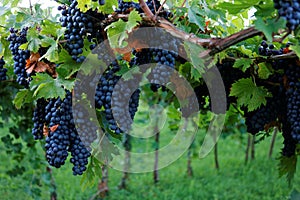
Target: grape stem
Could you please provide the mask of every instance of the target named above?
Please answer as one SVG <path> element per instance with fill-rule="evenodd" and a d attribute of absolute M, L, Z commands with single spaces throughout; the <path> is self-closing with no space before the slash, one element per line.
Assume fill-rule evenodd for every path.
<path fill-rule="evenodd" d="M 139 4 L 141 8 L 144 12 L 148 18 L 149 18 L 153 21 L 156 21 L 154 14 L 152 13 L 148 6 L 145 2 L 144 0 L 139 0 Z"/>
<path fill-rule="evenodd" d="M 158 14 L 159 14 L 163 7 L 166 2 L 166 0 L 164 0 L 164 1 L 156 12 L 155 15 L 155 19 L 157 19 Z M 155 5 L 155 4 L 154 3 L 154 5 Z"/>
<path fill-rule="evenodd" d="M 199 38 L 193 34 L 187 33 L 175 27 L 172 23 L 165 19 L 158 16 L 155 20 L 155 17 L 143 0 L 139 0 L 141 7 L 146 15 L 142 17 L 142 23 L 146 25 L 159 27 L 163 29 L 175 37 L 182 39 L 201 46 L 207 48 L 207 51 L 202 52 L 201 57 L 211 56 L 222 51 L 231 46 L 252 37 L 262 34 L 262 31 L 257 30 L 253 27 L 248 28 L 236 33 L 224 38 L 207 38 L 209 39 Z M 119 14 L 114 15 L 110 15 L 105 22 L 111 22 L 115 21 L 119 19 L 127 20 L 129 15 Z"/>

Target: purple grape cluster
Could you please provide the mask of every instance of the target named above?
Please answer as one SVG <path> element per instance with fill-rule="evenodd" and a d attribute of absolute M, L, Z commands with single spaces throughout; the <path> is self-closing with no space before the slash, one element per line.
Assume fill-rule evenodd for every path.
<path fill-rule="evenodd" d="M 29 83 L 31 80 L 30 73 L 29 75 L 26 71 L 26 60 L 29 58 L 30 54 L 29 50 L 22 50 L 18 48 L 23 44 L 27 42 L 27 41 L 26 37 L 28 28 L 24 28 L 19 32 L 20 31 L 13 29 L 15 28 L 10 28 L 10 34 L 7 40 L 11 43 L 10 44 L 9 47 L 12 53 L 14 62 L 14 72 L 17 76 L 17 83 L 26 87 L 28 87 Z"/>
<path fill-rule="evenodd" d="M 3 58 L 3 56 L 0 60 L 0 81 L 3 81 L 7 79 L 7 74 L 6 76 L 7 71 L 7 70 L 8 69 L 4 68 L 5 62 Z"/>
<path fill-rule="evenodd" d="M 85 170 L 88 163 L 88 159 L 91 155 L 89 146 L 97 137 L 96 129 L 94 124 L 89 123 L 89 119 L 84 108 L 76 106 L 73 110 L 72 99 L 72 94 L 70 91 L 66 91 L 66 96 L 64 99 L 58 98 L 54 98 L 46 100 L 44 99 L 38 99 L 36 108 L 35 108 L 33 117 L 34 125 L 32 132 L 34 139 L 43 139 L 44 135 L 46 135 L 46 144 L 45 142 L 46 156 L 47 160 L 50 165 L 58 168 L 65 164 L 65 162 L 68 156 L 68 152 L 70 152 L 72 157 L 69 161 L 74 165 L 72 169 L 74 175 L 82 175 Z M 73 111 L 76 118 L 76 123 L 81 123 L 80 130 L 81 131 L 83 127 L 87 128 L 86 131 L 92 131 L 82 137 L 78 133 L 73 116 Z M 46 126 L 48 129 L 44 130 Z"/>
<path fill-rule="evenodd" d="M 67 29 L 64 36 L 67 41 L 66 48 L 74 60 L 79 63 L 83 62 L 85 60 L 85 56 L 83 55 L 84 39 L 86 38 L 91 42 L 93 39 L 94 44 L 92 44 L 90 48 L 93 49 L 97 44 L 103 40 L 103 37 L 101 31 L 105 28 L 99 28 L 101 20 L 105 18 L 103 14 L 90 10 L 83 14 L 77 6 L 78 2 L 75 0 L 71 0 L 71 3 L 69 7 L 65 6 L 59 6 L 57 10 L 61 10 L 62 18 L 61 16 L 60 20 L 62 27 L 66 27 Z"/>
<path fill-rule="evenodd" d="M 279 16 L 287 20 L 287 27 L 291 30 L 295 30 L 298 26 L 300 22 L 300 2 L 297 0 L 288 0 L 290 1 L 284 0 L 273 0 L 274 2 L 274 6 L 278 11 Z"/>
<path fill-rule="evenodd" d="M 136 80 L 130 80 L 125 82 L 121 85 L 115 86 L 121 77 L 115 74 L 120 70 L 120 66 L 118 64 L 115 60 L 108 69 L 104 73 L 100 78 L 99 82 L 96 88 L 95 99 L 95 106 L 98 110 L 104 107 L 104 115 L 109 125 L 108 128 L 116 134 L 120 134 L 130 129 L 131 124 L 127 117 L 126 117 L 129 112 L 131 119 L 133 119 L 138 107 L 139 103 L 139 90 L 135 91 L 131 91 L 131 88 L 135 88 Z M 125 130 L 121 128 L 118 124 L 120 124 Z M 118 95 L 113 96 L 113 92 Z M 126 98 L 130 100 L 126 102 Z M 121 121 L 116 121 L 117 118 Z"/>

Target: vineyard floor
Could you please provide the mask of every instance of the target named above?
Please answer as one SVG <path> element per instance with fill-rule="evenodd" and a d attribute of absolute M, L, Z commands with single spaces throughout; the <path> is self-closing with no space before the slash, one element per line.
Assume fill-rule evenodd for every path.
<path fill-rule="evenodd" d="M 182 200 L 215 199 L 240 199 L 263 200 L 300 199 L 300 179 L 297 173 L 292 186 L 289 188 L 285 178 L 278 179 L 278 174 L 276 157 L 278 157 L 282 141 L 282 137 L 277 137 L 273 155 L 271 159 L 267 158 L 271 137 L 257 144 L 255 160 L 250 161 L 246 166 L 244 163 L 247 135 L 238 135 L 234 134 L 225 138 L 221 138 L 218 143 L 219 151 L 220 170 L 218 172 L 214 166 L 214 162 L 213 151 L 205 159 L 199 159 L 196 151 L 192 160 L 192 165 L 194 172 L 194 177 L 187 177 L 186 172 L 187 154 L 185 154 L 178 160 L 169 166 L 159 171 L 159 184 L 153 184 L 153 173 L 137 174 L 131 174 L 127 190 L 118 191 L 117 187 L 123 174 L 122 173 L 109 168 L 109 193 L 108 200 L 115 200 L 125 199 L 135 200 L 175 199 Z M 9 169 L 18 164 L 14 161 L 4 151 L 4 144 L 1 142 L 0 149 L 1 162 L 0 169 L 0 192 L 2 200 L 19 199 L 31 199 L 34 194 L 38 196 L 34 199 L 49 199 L 49 185 L 45 184 L 48 179 L 44 174 L 40 180 L 36 177 L 32 175 L 36 170 L 26 166 L 26 159 L 18 165 L 26 167 L 25 174 L 14 177 L 9 176 L 4 172 Z M 53 173 L 56 184 L 58 199 L 74 200 L 75 199 L 88 199 L 96 193 L 96 186 L 82 191 L 80 185 L 81 178 L 72 176 L 71 165 L 68 163 L 59 169 L 53 169 Z M 41 149 L 39 155 L 32 155 L 43 162 L 43 153 Z M 40 187 L 35 185 L 37 180 L 41 181 Z M 5 134 L 5 130 L 0 131 L 1 137 Z"/>

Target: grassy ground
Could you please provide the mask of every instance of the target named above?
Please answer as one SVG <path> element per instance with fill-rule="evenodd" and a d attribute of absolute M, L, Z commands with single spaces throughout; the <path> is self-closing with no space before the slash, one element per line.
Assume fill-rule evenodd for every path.
<path fill-rule="evenodd" d="M 194 157 L 192 162 L 194 177 L 186 177 L 186 153 L 178 160 L 169 166 L 159 171 L 160 182 L 154 186 L 152 173 L 138 174 L 131 174 L 129 184 L 128 190 L 119 191 L 117 187 L 122 175 L 122 173 L 109 168 L 109 184 L 110 192 L 107 200 L 122 199 L 138 200 L 173 199 L 184 199 L 188 200 L 201 199 L 249 199 L 253 200 L 257 199 L 261 200 L 290 199 L 300 199 L 297 195 L 300 190 L 300 178 L 296 176 L 293 186 L 289 188 L 284 178 L 278 178 L 277 163 L 279 162 L 275 159 L 279 154 L 282 141 L 281 136 L 277 137 L 274 154 L 272 159 L 268 159 L 267 155 L 270 142 L 270 138 L 256 145 L 256 158 L 247 165 L 244 164 L 244 160 L 245 144 L 247 140 L 246 134 L 241 139 L 236 139 L 236 135 L 219 140 L 219 151 L 220 169 L 218 172 L 214 167 L 214 162 L 212 152 L 208 157 L 201 159 Z M 34 169 L 27 171 L 24 176 L 10 177 L 3 172 L 17 163 L 10 160 L 10 156 L 1 150 L 0 183 L 0 189 L 1 199 L 32 199 L 29 188 L 33 189 L 40 190 L 40 198 L 36 197 L 35 199 L 49 199 L 49 186 L 42 183 L 41 187 L 33 188 L 34 182 Z M 60 169 L 52 169 L 57 186 L 58 199 L 64 199 L 68 200 L 79 199 L 89 199 L 96 191 L 96 186 L 82 191 L 80 187 L 80 177 L 74 177 L 71 172 L 71 165 L 67 164 Z M 39 156 L 43 156 L 42 150 L 41 152 Z M 1 143 L 0 149 L 4 147 Z"/>

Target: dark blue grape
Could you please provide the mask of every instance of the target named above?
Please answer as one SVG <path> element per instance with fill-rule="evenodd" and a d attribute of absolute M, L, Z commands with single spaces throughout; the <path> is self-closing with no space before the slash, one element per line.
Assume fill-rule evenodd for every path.
<path fill-rule="evenodd" d="M 31 79 L 29 74 L 27 74 L 26 69 L 26 61 L 29 57 L 31 53 L 27 50 L 20 50 L 19 47 L 23 44 L 27 42 L 27 41 L 26 37 L 28 28 L 23 28 L 19 33 L 19 31 L 12 28 L 10 30 L 10 36 L 7 38 L 10 43 L 9 47 L 12 53 L 14 62 L 14 72 L 17 76 L 17 83 L 26 87 L 28 87 L 29 83 Z"/>
<path fill-rule="evenodd" d="M 295 30 L 298 26 L 300 22 L 300 10 L 299 1 L 297 0 L 286 1 L 282 0 L 273 0 L 274 2 L 274 8 L 278 10 L 278 12 L 279 16 L 287 20 L 287 22 L 286 26 L 291 30 Z"/>
<path fill-rule="evenodd" d="M 3 58 L 3 56 L 0 60 L 0 81 L 3 81 L 7 79 L 7 74 L 6 76 L 7 71 L 7 70 L 8 69 L 4 68 L 5 62 Z"/>

